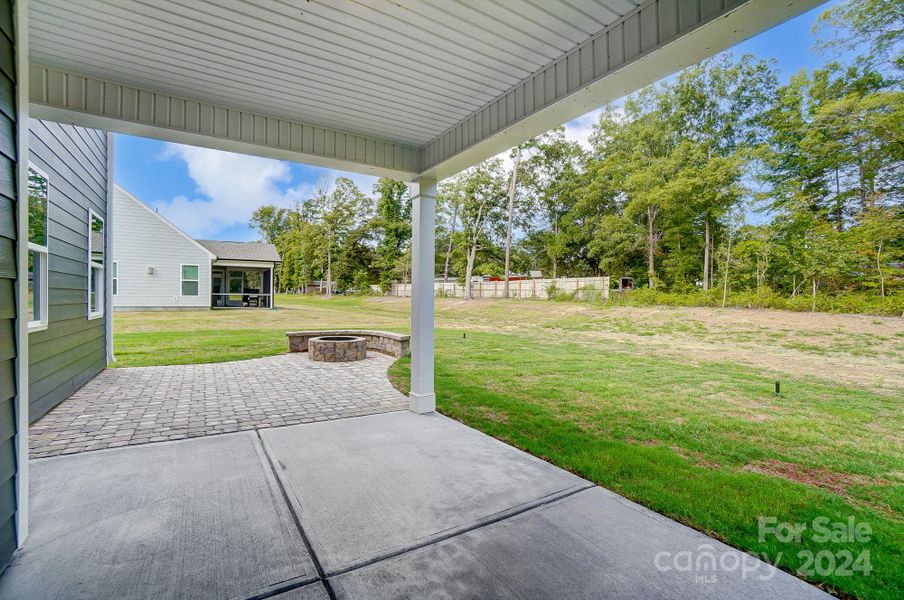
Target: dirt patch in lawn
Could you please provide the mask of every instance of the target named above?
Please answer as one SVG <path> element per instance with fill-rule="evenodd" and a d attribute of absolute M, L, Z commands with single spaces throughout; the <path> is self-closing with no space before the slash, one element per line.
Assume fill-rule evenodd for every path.
<path fill-rule="evenodd" d="M 676 445 L 669 446 L 669 448 L 678 455 L 686 460 L 693 463 L 697 466 L 711 470 L 719 469 L 721 465 L 717 462 L 708 458 L 703 453 L 687 450 Z"/>
<path fill-rule="evenodd" d="M 847 495 L 847 488 L 853 485 L 868 483 L 868 480 L 846 473 L 841 473 L 824 469 L 806 467 L 796 464 L 773 460 L 768 460 L 746 465 L 743 470 L 776 477 L 821 488 L 842 495 Z"/>
<path fill-rule="evenodd" d="M 510 420 L 508 415 L 504 413 L 496 411 L 490 408 L 482 406 L 477 406 L 475 410 L 479 417 L 499 424 L 509 424 Z"/>

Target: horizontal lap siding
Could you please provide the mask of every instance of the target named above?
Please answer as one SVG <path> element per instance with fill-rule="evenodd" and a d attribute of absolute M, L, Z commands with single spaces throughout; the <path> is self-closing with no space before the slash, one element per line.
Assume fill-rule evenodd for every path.
<path fill-rule="evenodd" d="M 15 492 L 16 457 L 15 445 L 16 423 L 15 410 L 16 304 L 15 300 L 16 254 L 16 129 L 14 53 L 13 14 L 11 0 L 0 0 L 0 572 L 7 566 L 16 547 L 15 514 L 16 509 Z"/>
<path fill-rule="evenodd" d="M 87 319 L 88 266 L 87 261 L 89 208 L 106 220 L 107 158 L 106 134 L 101 131 L 47 121 L 33 120 L 30 124 L 30 157 L 32 163 L 47 174 L 50 180 L 50 200 L 48 212 L 49 255 L 49 325 L 47 330 L 30 333 L 29 340 L 30 420 L 34 422 L 62 401 L 105 367 L 105 319 Z"/>
<path fill-rule="evenodd" d="M 162 218 L 119 187 L 115 187 L 113 194 L 114 212 L 113 255 L 118 264 L 118 293 L 113 300 L 114 306 L 120 308 L 153 307 L 158 308 L 210 308 L 211 278 L 210 255 L 195 242 L 166 222 Z M 199 294 L 195 296 L 181 296 L 181 267 L 182 263 L 199 265 Z M 150 267 L 154 273 L 147 273 Z"/>

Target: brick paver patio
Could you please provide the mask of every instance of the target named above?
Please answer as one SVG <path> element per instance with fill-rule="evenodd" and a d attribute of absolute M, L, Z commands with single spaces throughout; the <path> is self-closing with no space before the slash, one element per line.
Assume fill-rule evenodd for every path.
<path fill-rule="evenodd" d="M 154 367 L 107 369 L 30 427 L 30 454 L 35 458 L 77 453 L 92 450 L 218 434 L 253 429 L 283 426 L 406 409 L 409 401 L 388 382 L 385 371 L 395 359 L 372 352 L 366 360 L 349 363 L 314 363 L 304 354 L 289 354 L 237 362 Z"/>

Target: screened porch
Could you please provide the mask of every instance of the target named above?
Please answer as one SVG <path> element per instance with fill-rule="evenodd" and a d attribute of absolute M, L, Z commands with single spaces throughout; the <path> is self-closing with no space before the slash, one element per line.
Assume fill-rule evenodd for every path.
<path fill-rule="evenodd" d="M 212 266 L 211 289 L 211 308 L 274 308 L 273 285 L 273 266 L 262 267 L 239 265 L 216 265 Z"/>

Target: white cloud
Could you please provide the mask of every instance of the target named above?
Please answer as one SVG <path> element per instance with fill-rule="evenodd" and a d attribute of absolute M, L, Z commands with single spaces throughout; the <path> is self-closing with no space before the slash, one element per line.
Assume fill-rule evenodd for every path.
<path fill-rule="evenodd" d="M 348 172 L 333 170 L 324 170 L 324 174 L 332 181 L 339 177 L 344 177 L 352 180 L 365 195 L 372 196 L 374 186 L 378 180 L 378 177 Z"/>
<path fill-rule="evenodd" d="M 585 149 L 590 149 L 590 144 L 589 139 L 593 132 L 593 128 L 598 121 L 603 108 L 601 107 L 568 122 L 564 126 L 566 139 L 579 143 Z M 509 149 L 495 156 L 502 161 L 503 166 L 508 172 L 513 167 L 513 161 Z"/>
<path fill-rule="evenodd" d="M 347 177 L 353 180 L 365 194 L 371 195 L 376 177 L 333 170 L 307 167 L 309 173 L 314 176 L 310 180 L 291 186 L 293 175 L 290 162 L 178 144 L 168 143 L 161 158 L 165 160 L 179 160 L 185 163 L 190 177 L 196 184 L 196 189 L 168 200 L 157 201 L 154 206 L 165 216 L 194 237 L 219 237 L 224 230 L 247 224 L 254 210 L 265 203 L 289 208 L 310 198 L 316 189 L 318 173 L 332 182 L 338 177 Z M 581 144 L 585 148 L 589 147 L 589 137 L 602 109 L 597 109 L 565 124 L 566 137 Z M 508 150 L 498 155 L 508 170 L 512 166 Z"/>
<path fill-rule="evenodd" d="M 599 121 L 599 117 L 603 109 L 599 108 L 573 120 L 565 124 L 565 134 L 567 139 L 577 142 L 587 150 L 590 146 L 589 139 L 592 134 L 594 125 Z"/>
<path fill-rule="evenodd" d="M 160 201 L 154 205 L 165 216 L 194 237 L 219 237 L 221 231 L 247 223 L 256 207 L 267 204 L 290 207 L 311 197 L 317 182 L 304 182 L 292 187 L 286 187 L 292 181 L 292 169 L 288 162 L 197 147 L 169 143 L 161 158 L 181 160 L 186 164 L 189 175 L 197 186 L 192 196 L 180 195 L 170 200 Z M 346 173 L 322 168 L 323 175 L 331 181 L 340 176 L 350 177 L 367 195 L 372 192 L 376 177 Z"/>
<path fill-rule="evenodd" d="M 198 197 L 181 195 L 168 201 L 158 202 L 156 207 L 162 214 L 195 237 L 215 236 L 221 230 L 247 222 L 255 208 L 263 204 L 286 205 L 286 194 L 277 184 L 289 182 L 291 174 L 288 164 L 281 161 L 177 144 L 168 144 L 162 158 L 181 160 L 187 165 L 189 175 L 196 185 Z"/>
<path fill-rule="evenodd" d="M 324 178 L 332 185 L 338 177 L 343 177 L 352 180 L 365 195 L 373 196 L 373 189 L 379 177 L 346 172 L 330 169 L 323 169 L 312 167 L 306 167 L 319 176 L 316 180 L 302 183 L 286 190 L 286 202 L 285 206 L 294 206 L 296 201 L 303 202 L 312 197 L 315 193 L 320 179 Z"/>

